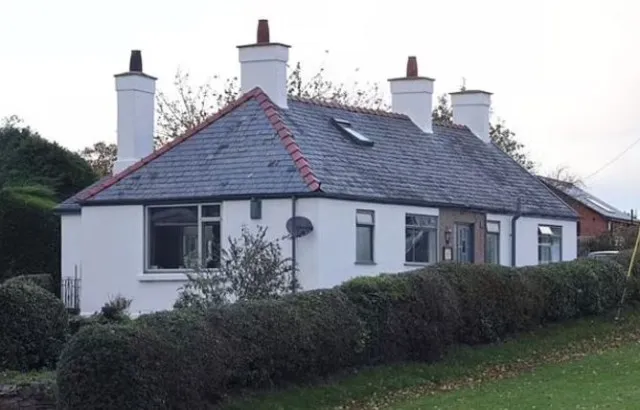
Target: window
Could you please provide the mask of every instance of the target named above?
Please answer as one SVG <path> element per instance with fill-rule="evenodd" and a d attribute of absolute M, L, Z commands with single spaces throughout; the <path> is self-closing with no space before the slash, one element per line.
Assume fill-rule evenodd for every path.
<path fill-rule="evenodd" d="M 496 264 L 500 263 L 499 253 L 500 243 L 500 222 L 487 221 L 486 228 L 486 238 L 485 251 L 486 249 L 485 262 L 487 263 Z"/>
<path fill-rule="evenodd" d="M 433 216 L 410 214 L 406 214 L 405 221 L 405 261 L 411 263 L 433 263 L 437 261 L 437 230 L 438 218 Z"/>
<path fill-rule="evenodd" d="M 350 122 L 342 119 L 334 118 L 333 120 L 336 126 L 344 133 L 349 136 L 352 141 L 358 144 L 364 145 L 371 146 L 373 145 L 373 141 L 366 137 L 362 134 L 354 129 L 351 125 Z"/>
<path fill-rule="evenodd" d="M 156 206 L 147 208 L 148 235 L 147 240 L 147 268 L 151 270 L 171 270 L 192 269 L 198 267 L 215 268 L 219 267 L 220 257 L 221 236 L 220 229 L 220 205 L 187 205 L 183 206 Z"/>
<path fill-rule="evenodd" d="M 362 210 L 356 210 L 356 263 L 373 263 L 374 249 L 374 211 Z"/>
<path fill-rule="evenodd" d="M 555 226 L 539 225 L 538 230 L 538 247 L 539 263 L 544 264 L 561 261 L 562 257 L 561 253 L 562 247 L 561 245 L 562 241 L 562 228 Z"/>

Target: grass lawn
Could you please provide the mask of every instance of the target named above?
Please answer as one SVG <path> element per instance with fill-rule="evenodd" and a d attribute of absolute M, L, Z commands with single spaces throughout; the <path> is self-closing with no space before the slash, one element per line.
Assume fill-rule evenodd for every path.
<path fill-rule="evenodd" d="M 295 387 L 234 399 L 223 408 L 231 410 L 288 409 L 392 409 L 485 408 L 489 409 L 538 408 L 566 408 L 566 403 L 573 403 L 568 396 L 565 403 L 561 402 L 561 392 L 577 388 L 582 383 L 590 383 L 588 389 L 580 388 L 578 395 L 589 403 L 588 398 L 591 392 L 611 391 L 601 399 L 612 408 L 626 408 L 616 401 L 618 397 L 630 401 L 632 396 L 622 394 L 631 384 L 640 382 L 640 367 L 636 359 L 623 363 L 609 356 L 622 357 L 630 352 L 640 354 L 640 347 L 635 345 L 640 338 L 640 308 L 627 310 L 621 322 L 614 322 L 611 315 L 558 324 L 527 333 L 501 344 L 471 348 L 462 347 L 452 350 L 442 361 L 433 364 L 413 363 L 364 369 L 310 386 Z M 578 371 L 579 366 L 590 366 L 604 378 L 600 381 L 597 376 Z M 539 397 L 541 401 L 528 403 L 528 398 L 518 396 L 527 392 L 533 397 Z M 473 408 L 469 403 L 480 406 L 480 397 L 486 397 L 486 406 Z M 622 388 L 616 387 L 627 382 L 622 380 L 625 372 L 629 372 L 629 382 Z M 603 369 L 595 370 L 599 366 L 588 364 L 599 359 Z M 554 382 L 551 376 L 555 370 L 558 376 Z M 637 373 L 632 372 L 634 365 L 639 368 Z M 566 367 L 556 363 L 572 363 Z M 615 380 L 606 374 L 619 376 Z M 564 371 L 567 378 L 561 377 Z"/>
<path fill-rule="evenodd" d="M 592 354 L 579 361 L 563 364 L 545 365 L 534 371 L 514 378 L 485 384 L 448 393 L 438 393 L 391 406 L 391 408 L 400 410 L 419 409 L 542 409 L 600 409 L 604 408 L 633 409 L 640 408 L 640 344 L 635 344 L 599 354 Z"/>

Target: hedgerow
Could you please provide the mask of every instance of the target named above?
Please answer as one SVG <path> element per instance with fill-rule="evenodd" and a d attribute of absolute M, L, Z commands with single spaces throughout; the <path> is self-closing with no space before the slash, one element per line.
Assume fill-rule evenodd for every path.
<path fill-rule="evenodd" d="M 619 263 L 592 260 L 577 261 L 524 268 L 512 268 L 487 265 L 442 264 L 408 273 L 354 279 L 332 289 L 304 292 L 272 300 L 243 302 L 207 310 L 182 309 L 145 315 L 126 326 L 114 327 L 96 326 L 81 330 L 64 352 L 58 371 L 61 407 L 69 409 L 99 408 L 104 409 L 129 408 L 203 408 L 237 389 L 258 388 L 322 377 L 357 366 L 413 360 L 426 361 L 436 360 L 452 345 L 458 343 L 474 344 L 494 342 L 516 332 L 531 329 L 547 322 L 597 314 L 616 307 L 625 285 L 625 275 Z M 110 397 L 108 406 L 102 397 Z"/>

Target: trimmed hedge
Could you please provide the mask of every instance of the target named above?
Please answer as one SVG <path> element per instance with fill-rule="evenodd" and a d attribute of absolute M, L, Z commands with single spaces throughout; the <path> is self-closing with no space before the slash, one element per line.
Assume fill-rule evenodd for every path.
<path fill-rule="evenodd" d="M 153 409 L 164 410 L 186 408 L 173 401 L 171 395 L 171 386 L 181 381 L 171 373 L 172 366 L 177 367 L 176 357 L 167 356 L 168 344 L 161 339 L 158 334 L 142 326 L 137 327 L 122 325 L 98 325 L 83 328 L 68 344 L 60 357 L 56 382 L 58 389 L 58 404 L 61 409 L 93 409 L 97 410 L 124 409 Z"/>
<path fill-rule="evenodd" d="M 321 377 L 357 366 L 412 360 L 435 361 L 454 343 L 476 344 L 498 341 L 515 332 L 531 329 L 544 323 L 600 313 L 617 306 L 625 284 L 625 277 L 620 265 L 611 261 L 579 260 L 570 262 L 517 269 L 492 265 L 441 264 L 413 272 L 355 279 L 333 289 L 305 292 L 275 300 L 244 302 L 206 311 L 178 310 L 141 316 L 129 326 L 111 327 L 96 326 L 80 331 L 65 350 L 57 372 L 61 407 L 69 409 L 97 408 L 101 409 L 134 408 L 204 408 L 236 389 L 257 388 Z M 152 361 L 156 354 L 164 358 L 159 362 Z"/>
<path fill-rule="evenodd" d="M 53 276 L 49 274 L 29 274 L 27 275 L 20 275 L 7 280 L 2 284 L 18 283 L 22 283 L 33 284 L 39 286 L 44 289 L 54 294 L 57 294 Z"/>
<path fill-rule="evenodd" d="M 54 367 L 58 357 L 66 341 L 68 326 L 68 317 L 64 304 L 51 293 L 33 284 L 17 283 L 11 283 L 0 286 L 0 369 L 7 369 L 24 371 L 46 367 Z"/>

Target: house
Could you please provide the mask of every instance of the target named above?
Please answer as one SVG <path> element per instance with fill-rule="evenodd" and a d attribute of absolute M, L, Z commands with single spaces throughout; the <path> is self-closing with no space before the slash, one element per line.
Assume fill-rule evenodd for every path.
<path fill-rule="evenodd" d="M 259 22 L 257 43 L 239 46 L 242 96 L 196 128 L 154 152 L 153 143 L 155 78 L 143 72 L 140 51 L 132 52 L 129 71 L 115 76 L 118 109 L 117 124 L 118 157 L 113 175 L 94 184 L 58 206 L 62 222 L 62 273 L 66 276 L 81 274 L 81 312 L 89 314 L 99 309 L 109 297 L 119 293 L 133 299 L 132 312 L 144 312 L 170 308 L 186 279 L 185 271 L 201 263 L 214 268 L 220 262 L 219 249 L 229 237 L 239 237 L 243 225 L 264 225 L 275 239 L 292 233 L 283 245 L 286 255 L 294 257 L 303 289 L 330 287 L 355 276 L 407 270 L 444 260 L 521 266 L 575 259 L 576 255 L 576 213 L 554 193 L 489 141 L 490 92 L 468 91 L 451 93 L 454 125 L 432 123 L 434 79 L 419 76 L 415 56 L 408 59 L 406 76 L 390 79 L 393 112 L 381 111 L 288 97 L 286 84 L 289 45 L 270 42 L 266 19 Z"/>
<path fill-rule="evenodd" d="M 634 225 L 638 225 L 638 221 L 633 215 L 620 210 L 600 199 L 574 184 L 547 177 L 539 177 L 542 181 L 577 212 L 579 216 L 577 227 L 577 236 L 581 239 L 596 237 L 608 232 L 615 232 L 622 228 L 627 228 Z"/>

